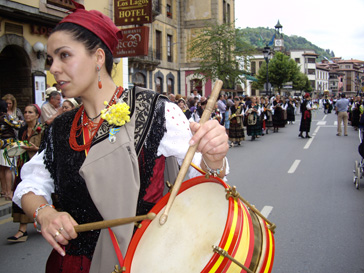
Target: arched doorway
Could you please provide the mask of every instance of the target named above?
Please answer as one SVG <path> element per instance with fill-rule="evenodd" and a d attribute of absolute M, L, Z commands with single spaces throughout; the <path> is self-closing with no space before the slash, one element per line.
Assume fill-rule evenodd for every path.
<path fill-rule="evenodd" d="M 26 105 L 34 102 L 34 98 L 32 85 L 31 62 L 29 57 L 25 50 L 21 47 L 17 45 L 6 45 L 0 54 L 0 96 L 2 97 L 6 94 L 10 93 L 10 94 L 14 95 L 17 100 L 18 107 L 23 111 Z"/>
<path fill-rule="evenodd" d="M 202 91 L 203 87 L 202 80 L 200 79 L 192 79 L 190 82 L 191 87 L 190 88 L 190 89 L 193 93 L 193 90 L 197 90 L 197 91 L 202 97 L 203 93 Z"/>

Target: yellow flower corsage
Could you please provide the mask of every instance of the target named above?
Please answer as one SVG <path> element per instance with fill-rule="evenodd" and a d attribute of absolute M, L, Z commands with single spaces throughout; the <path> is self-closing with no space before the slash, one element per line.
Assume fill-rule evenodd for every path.
<path fill-rule="evenodd" d="M 118 103 L 112 105 L 108 108 L 101 111 L 101 118 L 105 120 L 111 125 L 122 126 L 126 123 L 130 121 L 130 106 L 128 105 L 124 102 L 116 102 Z M 108 106 L 108 104 L 107 100 L 103 103 Z"/>

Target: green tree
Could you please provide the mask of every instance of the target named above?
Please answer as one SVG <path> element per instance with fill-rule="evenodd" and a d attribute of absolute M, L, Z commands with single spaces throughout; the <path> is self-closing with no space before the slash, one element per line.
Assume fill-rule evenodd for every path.
<path fill-rule="evenodd" d="M 299 72 L 299 68 L 296 62 L 288 56 L 280 52 L 276 52 L 274 56 L 270 61 L 268 67 L 268 71 L 269 81 L 278 91 L 280 93 L 284 83 L 293 82 Z M 253 86 L 257 88 L 262 88 L 266 82 L 266 70 L 267 72 L 266 62 L 264 62 L 258 72 L 257 77 L 258 81 Z"/>
<path fill-rule="evenodd" d="M 241 37 L 237 37 L 237 30 L 229 24 L 213 24 L 202 29 L 194 38 L 190 43 L 188 51 L 193 60 L 197 62 L 199 67 L 194 74 L 202 75 L 203 79 L 209 79 L 214 80 L 219 79 L 224 82 L 223 88 L 233 89 L 236 84 L 240 84 L 242 80 L 241 76 L 246 73 L 241 67 L 239 59 L 253 51 L 253 47 Z"/>
<path fill-rule="evenodd" d="M 300 72 L 299 72 L 293 80 L 293 89 L 296 90 L 300 91 L 311 92 L 312 91 L 312 87 L 310 82 L 308 78 L 304 73 Z"/>

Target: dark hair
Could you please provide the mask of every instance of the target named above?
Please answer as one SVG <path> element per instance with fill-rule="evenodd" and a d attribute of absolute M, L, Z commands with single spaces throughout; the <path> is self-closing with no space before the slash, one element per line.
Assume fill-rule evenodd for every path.
<path fill-rule="evenodd" d="M 49 100 L 52 98 L 54 98 L 58 96 L 58 95 L 62 95 L 57 91 L 52 91 L 49 95 Z"/>
<path fill-rule="evenodd" d="M 105 66 L 108 73 L 111 76 L 113 65 L 113 56 L 110 50 L 100 38 L 92 32 L 85 28 L 79 25 L 67 22 L 58 25 L 53 29 L 52 34 L 58 31 L 66 31 L 70 33 L 76 41 L 83 43 L 86 49 L 92 54 L 100 47 L 105 53 Z"/>
<path fill-rule="evenodd" d="M 345 98 L 346 97 L 345 93 L 342 93 L 341 96 L 341 98 Z"/>
<path fill-rule="evenodd" d="M 4 100 L 0 100 L 0 113 L 7 113 L 7 104 Z"/>

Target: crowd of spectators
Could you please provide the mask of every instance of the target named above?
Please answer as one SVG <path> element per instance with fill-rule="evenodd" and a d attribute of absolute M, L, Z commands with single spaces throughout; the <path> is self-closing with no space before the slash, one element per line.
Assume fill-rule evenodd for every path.
<path fill-rule="evenodd" d="M 11 94 L 6 94 L 0 101 L 0 167 L 1 197 L 7 201 L 11 201 L 15 190 L 17 186 L 21 181 L 20 176 L 20 171 L 22 167 L 38 150 L 43 137 L 45 128 L 51 124 L 56 117 L 79 106 L 81 102 L 77 99 L 64 97 L 58 89 L 54 86 L 47 88 L 45 95 L 46 100 L 40 107 L 36 104 L 30 104 L 25 107 L 23 111 L 17 107 L 17 99 Z M 8 242 L 23 242 L 27 240 L 27 224 L 33 222 L 33 219 L 29 219 L 17 205 L 13 202 L 12 211 L 13 221 L 19 223 L 19 229 L 14 235 L 8 238 Z M 15 157 L 10 153 L 10 149 L 18 149 Z"/>
<path fill-rule="evenodd" d="M 240 146 L 241 142 L 245 140 L 246 136 L 250 136 L 250 140 L 254 140 L 271 132 L 275 133 L 288 124 L 294 124 L 296 115 L 300 109 L 301 101 L 299 98 L 287 97 L 283 97 L 276 95 L 269 98 L 263 96 L 259 97 L 255 96 L 240 96 L 236 95 L 220 94 L 210 119 L 217 119 L 221 125 L 225 126 L 226 132 L 229 136 L 229 147 Z M 171 101 L 176 103 L 181 109 L 189 120 L 198 122 L 202 114 L 207 103 L 208 98 L 200 95 L 197 90 L 193 90 L 190 96 L 184 97 L 180 95 L 169 94 L 168 96 Z"/>

